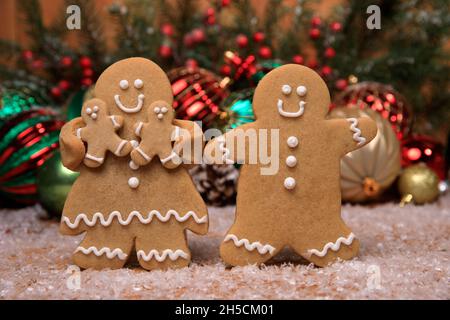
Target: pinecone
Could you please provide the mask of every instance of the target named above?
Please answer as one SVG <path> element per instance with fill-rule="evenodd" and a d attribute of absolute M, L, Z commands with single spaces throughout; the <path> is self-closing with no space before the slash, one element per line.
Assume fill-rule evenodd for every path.
<path fill-rule="evenodd" d="M 232 165 L 207 165 L 203 164 L 194 167 L 190 171 L 191 176 L 197 189 L 200 193 L 205 202 L 209 205 L 218 206 L 223 206 L 235 204 L 236 200 L 236 193 L 237 179 L 239 175 L 239 170 Z"/>

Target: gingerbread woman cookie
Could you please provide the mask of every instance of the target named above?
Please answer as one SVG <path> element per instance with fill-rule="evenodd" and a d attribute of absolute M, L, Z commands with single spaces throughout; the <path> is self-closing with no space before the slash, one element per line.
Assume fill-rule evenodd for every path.
<path fill-rule="evenodd" d="M 254 94 L 253 105 L 256 121 L 233 130 L 209 142 L 205 150 L 205 157 L 217 163 L 243 161 L 238 186 L 236 216 L 234 224 L 226 235 L 220 249 L 223 260 L 230 265 L 241 265 L 255 263 L 264 263 L 275 255 L 285 246 L 289 246 L 305 258 L 319 266 L 324 266 L 338 258 L 349 259 L 358 254 L 359 242 L 341 217 L 340 172 L 340 158 L 347 153 L 363 146 L 375 137 L 377 130 L 375 122 L 368 118 L 358 118 L 325 120 L 330 101 L 329 93 L 325 83 L 317 73 L 306 67 L 298 65 L 285 65 L 270 72 L 259 83 Z M 238 146 L 238 129 L 250 136 L 251 130 L 256 130 L 255 138 L 262 128 L 279 135 L 278 171 L 273 174 L 262 174 L 265 165 L 260 163 L 250 164 L 248 160 L 251 156 L 248 143 Z"/>
<path fill-rule="evenodd" d="M 85 237 L 73 253 L 73 261 L 82 268 L 121 268 L 133 253 L 142 267 L 149 270 L 182 267 L 189 265 L 191 257 L 185 234 L 186 228 L 198 234 L 206 234 L 208 227 L 207 209 L 201 197 L 196 190 L 184 164 L 191 157 L 199 156 L 184 153 L 182 146 L 195 142 L 203 143 L 203 131 L 193 122 L 173 119 L 172 92 L 168 78 L 161 68 L 145 58 L 131 58 L 114 63 L 102 73 L 95 86 L 95 98 L 85 103 L 84 116 L 70 121 L 62 128 L 60 137 L 62 161 L 65 166 L 80 173 L 69 194 L 63 210 L 60 231 L 67 235 L 76 235 L 85 232 Z M 107 145 L 108 149 L 115 151 L 106 154 L 100 166 L 93 168 L 83 163 L 86 155 L 86 148 L 79 136 L 87 141 L 88 153 L 92 153 L 90 144 L 94 138 L 88 137 L 88 129 L 92 125 L 91 121 L 104 121 L 99 134 L 115 134 L 107 121 L 121 125 L 117 132 L 119 139 L 127 141 L 134 148 L 131 154 L 118 158 L 116 144 Z M 168 163 L 177 161 L 163 161 L 170 147 L 180 151 L 175 158 L 182 160 L 176 166 Z M 158 155 L 163 159 L 152 158 L 143 160 L 137 156 L 138 149 L 145 150 L 151 156 Z M 156 116 L 155 103 L 164 107 Z M 180 138 L 168 136 L 174 130 L 179 133 Z M 95 148 L 94 156 L 102 157 Z M 120 148 L 119 156 L 126 151 Z M 106 137 L 99 138 L 106 143 Z M 165 119 L 159 120 L 159 114 Z"/>
<path fill-rule="evenodd" d="M 117 130 L 123 126 L 123 118 L 120 116 L 109 116 L 104 102 L 98 99 L 92 99 L 82 107 L 81 116 L 86 125 L 77 129 L 77 136 L 87 144 L 87 151 L 85 155 L 84 164 L 90 167 L 97 167 L 101 165 L 105 158 L 106 151 L 110 151 L 120 157 L 128 155 L 131 150 L 131 144 L 126 140 L 120 138 L 116 133 Z"/>

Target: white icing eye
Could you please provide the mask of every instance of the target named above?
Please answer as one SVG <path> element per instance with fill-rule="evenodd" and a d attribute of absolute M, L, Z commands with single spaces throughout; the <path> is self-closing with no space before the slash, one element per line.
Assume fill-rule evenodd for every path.
<path fill-rule="evenodd" d="M 119 83 L 120 88 L 124 90 L 128 88 L 129 86 L 129 84 L 127 80 L 121 80 Z"/>
<path fill-rule="evenodd" d="M 161 109 L 159 107 L 155 107 L 154 110 L 154 112 L 158 114 L 159 112 L 160 114 Z"/>
<path fill-rule="evenodd" d="M 165 114 L 165 113 L 169 112 L 168 111 L 167 107 L 162 107 L 161 110 L 161 112 Z"/>
<path fill-rule="evenodd" d="M 302 96 L 306 95 L 307 91 L 306 87 L 304 86 L 300 86 L 298 87 L 297 87 L 296 91 L 299 96 Z"/>
<path fill-rule="evenodd" d="M 291 86 L 285 84 L 285 85 L 282 86 L 282 93 L 286 95 L 289 95 L 290 94 L 292 90 Z"/>
<path fill-rule="evenodd" d="M 139 89 L 143 87 L 143 81 L 140 79 L 136 79 L 134 82 L 134 87 L 137 89 Z"/>
<path fill-rule="evenodd" d="M 98 112 L 99 110 L 98 106 L 94 106 L 93 109 L 94 112 Z"/>
<path fill-rule="evenodd" d="M 89 116 L 92 112 L 92 109 L 88 107 L 86 110 L 86 112 Z"/>

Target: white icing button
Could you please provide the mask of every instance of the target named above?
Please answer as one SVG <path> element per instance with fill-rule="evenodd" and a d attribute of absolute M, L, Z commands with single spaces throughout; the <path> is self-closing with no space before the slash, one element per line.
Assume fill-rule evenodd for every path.
<path fill-rule="evenodd" d="M 135 140 L 131 140 L 130 142 L 133 148 L 135 148 L 139 146 L 139 142 Z"/>
<path fill-rule="evenodd" d="M 134 87 L 137 89 L 139 89 L 143 87 L 143 81 L 140 79 L 136 79 L 134 82 Z"/>
<path fill-rule="evenodd" d="M 158 114 L 159 112 L 160 114 L 161 109 L 159 107 L 155 107 L 154 110 L 154 112 Z"/>
<path fill-rule="evenodd" d="M 127 80 L 121 80 L 119 83 L 120 88 L 124 90 L 128 88 L 129 85 Z"/>
<path fill-rule="evenodd" d="M 297 160 L 295 156 L 291 155 L 286 158 L 286 164 L 287 166 L 292 168 L 293 167 L 297 164 Z"/>
<path fill-rule="evenodd" d="M 86 111 L 86 112 L 89 116 L 92 112 L 92 109 L 91 108 L 87 108 Z"/>
<path fill-rule="evenodd" d="M 91 118 L 95 120 L 97 118 L 97 114 L 96 113 L 92 113 L 94 114 L 91 114 Z"/>
<path fill-rule="evenodd" d="M 304 96 L 307 92 L 307 90 L 305 86 L 301 86 L 297 87 L 297 91 L 296 89 L 298 95 L 300 96 Z"/>
<path fill-rule="evenodd" d="M 168 111 L 167 107 L 162 107 L 161 110 L 162 113 L 167 113 Z"/>
<path fill-rule="evenodd" d="M 159 113 L 157 116 L 158 119 L 160 120 L 165 116 L 161 113 Z"/>
<path fill-rule="evenodd" d="M 297 147 L 298 143 L 298 138 L 294 136 L 290 136 L 287 140 L 287 143 L 290 148 L 293 148 Z"/>
<path fill-rule="evenodd" d="M 139 169 L 139 166 L 131 160 L 129 163 L 129 167 L 133 170 L 135 170 Z"/>
<path fill-rule="evenodd" d="M 99 110 L 98 106 L 94 106 L 93 109 L 94 112 L 98 112 Z"/>
<path fill-rule="evenodd" d="M 287 177 L 284 181 L 284 187 L 289 190 L 293 189 L 296 185 L 296 183 L 295 179 L 291 177 Z"/>
<path fill-rule="evenodd" d="M 139 179 L 135 177 L 131 177 L 130 179 L 129 177 L 128 184 L 129 186 L 134 189 L 138 187 L 139 185 Z"/>
<path fill-rule="evenodd" d="M 282 88 L 282 93 L 286 95 L 289 95 L 290 94 L 292 90 L 291 86 L 287 85 L 283 85 Z"/>

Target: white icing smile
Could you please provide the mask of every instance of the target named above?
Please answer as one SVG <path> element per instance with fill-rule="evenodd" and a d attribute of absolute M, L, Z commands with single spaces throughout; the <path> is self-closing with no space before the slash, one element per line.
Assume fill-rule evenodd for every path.
<path fill-rule="evenodd" d="M 115 95 L 114 98 L 117 106 L 123 111 L 127 113 L 134 113 L 138 112 L 142 109 L 145 97 L 144 94 L 139 94 L 138 97 L 138 101 L 136 106 L 134 107 L 128 107 L 124 105 L 123 104 L 120 100 L 120 95 Z"/>
<path fill-rule="evenodd" d="M 305 108 L 306 102 L 302 101 L 299 102 L 299 109 L 295 112 L 289 112 L 284 110 L 283 107 L 283 100 L 279 99 L 277 105 L 278 111 L 280 114 L 281 115 L 285 117 L 298 117 L 302 115 L 303 115 Z"/>

